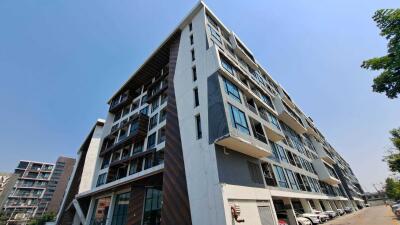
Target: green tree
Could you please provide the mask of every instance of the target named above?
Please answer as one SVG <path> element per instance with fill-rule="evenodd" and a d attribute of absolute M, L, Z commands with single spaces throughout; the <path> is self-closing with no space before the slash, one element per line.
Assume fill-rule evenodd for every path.
<path fill-rule="evenodd" d="M 395 180 L 391 178 L 387 178 L 386 181 L 386 192 L 387 196 L 391 199 L 398 200 L 400 199 L 400 182 Z"/>
<path fill-rule="evenodd" d="M 389 167 L 392 172 L 396 172 L 400 173 L 400 128 L 398 128 L 390 131 L 391 137 L 390 139 L 393 144 L 394 148 L 394 149 L 390 151 L 388 155 L 384 157 L 384 161 L 386 161 L 387 162 Z"/>
<path fill-rule="evenodd" d="M 46 213 L 41 216 L 41 217 L 31 220 L 28 225 L 45 225 L 46 222 L 54 221 L 55 220 L 55 216 L 56 216 L 54 213 L 50 212 L 51 213 Z"/>
<path fill-rule="evenodd" d="M 0 212 L 0 225 L 6 225 L 8 218 L 9 217 L 6 217 L 5 213 L 1 211 Z"/>
<path fill-rule="evenodd" d="M 381 93 L 385 92 L 386 96 L 391 99 L 396 98 L 400 91 L 400 9 L 382 9 L 375 12 L 374 16 L 371 18 L 376 22 L 378 27 L 381 31 L 380 35 L 384 37 L 388 40 L 388 51 L 387 55 L 370 59 L 363 62 L 361 66 L 362 68 L 381 71 L 380 75 L 374 78 L 372 87 L 375 92 Z"/>

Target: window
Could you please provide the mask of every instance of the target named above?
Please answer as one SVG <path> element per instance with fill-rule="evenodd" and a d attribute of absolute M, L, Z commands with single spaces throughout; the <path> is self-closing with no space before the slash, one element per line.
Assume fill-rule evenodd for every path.
<path fill-rule="evenodd" d="M 194 94 L 194 105 L 195 107 L 199 106 L 199 99 L 198 92 L 198 88 L 194 88 L 193 90 Z"/>
<path fill-rule="evenodd" d="M 153 154 L 147 154 L 149 155 L 145 156 L 145 161 L 144 168 L 145 170 L 151 168 L 153 165 L 153 161 L 154 163 L 153 158 Z"/>
<path fill-rule="evenodd" d="M 159 105 L 159 101 L 158 97 L 152 102 L 151 107 L 151 112 L 153 112 L 157 109 Z"/>
<path fill-rule="evenodd" d="M 141 100 L 141 105 L 144 105 L 146 103 L 147 99 L 147 95 L 144 95 Z"/>
<path fill-rule="evenodd" d="M 148 114 L 148 106 L 145 107 L 140 110 L 140 112 L 141 114 L 146 115 Z"/>
<path fill-rule="evenodd" d="M 155 147 L 156 141 L 156 133 L 151 134 L 148 138 L 147 147 L 147 149 L 151 149 L 151 148 Z"/>
<path fill-rule="evenodd" d="M 240 102 L 241 102 L 240 96 L 240 92 L 237 87 L 233 83 L 226 79 L 224 79 L 225 84 L 225 88 L 228 95 L 232 96 L 232 97 Z"/>
<path fill-rule="evenodd" d="M 193 26 L 192 28 L 192 23 L 190 23 L 189 26 L 189 31 L 193 31 L 192 30 Z"/>
<path fill-rule="evenodd" d="M 289 163 L 289 161 L 285 152 L 285 149 L 281 146 L 275 143 L 276 144 L 274 144 L 276 148 L 280 158 L 280 160 L 285 161 L 287 163 Z"/>
<path fill-rule="evenodd" d="M 306 191 L 306 188 L 302 178 L 300 174 L 296 173 L 295 172 L 296 179 L 298 184 L 300 188 L 300 190 L 305 191 Z"/>
<path fill-rule="evenodd" d="M 293 172 L 291 170 L 287 169 L 285 169 L 287 174 L 288 178 L 291 188 L 295 190 L 299 190 L 299 187 L 296 181 L 296 179 Z"/>
<path fill-rule="evenodd" d="M 163 122 L 166 118 L 166 113 L 167 115 L 166 109 L 162 109 L 160 112 L 159 121 L 159 123 Z"/>
<path fill-rule="evenodd" d="M 130 192 L 128 192 L 126 193 L 120 194 L 116 196 L 116 199 L 114 207 L 114 212 L 113 212 L 111 225 L 116 225 L 125 224 L 127 219 L 127 215 L 129 202 L 130 196 Z"/>
<path fill-rule="evenodd" d="M 304 184 L 307 191 L 311 192 L 311 188 L 307 178 L 305 175 L 301 175 L 303 179 Z"/>
<path fill-rule="evenodd" d="M 267 95 L 261 94 L 263 95 L 261 95 L 264 102 L 273 109 L 274 109 L 274 108 L 271 98 Z"/>
<path fill-rule="evenodd" d="M 247 134 L 250 135 L 250 134 L 245 114 L 240 110 L 234 106 L 229 104 L 231 113 L 231 116 L 232 122 L 235 128 L 242 132 Z"/>
<path fill-rule="evenodd" d="M 268 118 L 270 123 L 275 126 L 278 130 L 281 130 L 278 119 L 273 115 L 269 112 L 267 112 Z"/>
<path fill-rule="evenodd" d="M 274 165 L 274 168 L 275 174 L 277 177 L 278 183 L 280 187 L 289 188 L 285 175 L 284 171 L 281 166 Z"/>
<path fill-rule="evenodd" d="M 158 136 L 158 144 L 159 144 L 165 141 L 166 138 L 165 133 L 165 127 L 163 127 L 159 129 Z"/>
<path fill-rule="evenodd" d="M 149 123 L 149 130 L 150 130 L 156 126 L 157 124 L 158 118 L 158 114 L 156 114 L 150 118 Z"/>
<path fill-rule="evenodd" d="M 122 111 L 117 111 L 119 112 L 115 113 L 113 122 L 114 122 L 118 121 L 121 117 Z"/>
<path fill-rule="evenodd" d="M 234 69 L 232 65 L 227 62 L 223 59 L 221 57 L 221 63 L 223 68 L 228 72 L 233 75 L 234 75 Z"/>
<path fill-rule="evenodd" d="M 248 161 L 247 162 L 249 171 L 251 179 L 254 183 L 264 184 L 263 183 L 261 175 L 260 170 L 258 164 Z"/>
<path fill-rule="evenodd" d="M 194 43 L 193 35 L 190 35 L 190 44 L 193 45 Z"/>
<path fill-rule="evenodd" d="M 199 114 L 195 116 L 196 128 L 196 135 L 197 139 L 201 139 L 202 137 L 201 121 L 200 114 Z"/>
<path fill-rule="evenodd" d="M 193 81 L 196 81 L 197 79 L 197 73 L 196 68 L 194 65 L 192 68 L 192 75 Z"/>
<path fill-rule="evenodd" d="M 272 148 L 273 155 L 270 156 L 271 159 L 277 162 L 280 162 L 279 155 L 277 148 L 275 147 L 275 143 L 270 140 L 269 140 L 271 144 Z"/>
<path fill-rule="evenodd" d="M 99 175 L 97 180 L 96 187 L 100 186 L 106 183 L 106 177 L 107 173 L 104 173 Z"/>
<path fill-rule="evenodd" d="M 195 53 L 193 48 L 191 51 L 191 55 L 192 61 L 195 61 Z"/>
<path fill-rule="evenodd" d="M 136 142 L 134 145 L 133 150 L 133 154 L 138 153 L 143 151 L 143 142 Z"/>
<path fill-rule="evenodd" d="M 107 216 L 109 209 L 111 201 L 111 197 L 106 197 L 98 199 L 95 200 L 95 204 L 90 222 L 90 225 L 105 225 L 107 222 Z"/>
<path fill-rule="evenodd" d="M 167 94 L 166 93 L 162 93 L 164 94 L 161 94 L 161 100 L 160 105 L 164 104 L 167 100 L 168 98 Z"/>
<path fill-rule="evenodd" d="M 102 162 L 101 169 L 103 169 L 107 167 L 108 167 L 108 166 L 110 162 L 110 156 L 112 155 L 108 154 L 106 155 L 104 156 L 106 157 L 104 157 Z"/>
<path fill-rule="evenodd" d="M 267 185 L 270 186 L 277 186 L 277 183 L 274 176 L 272 169 L 271 164 L 270 164 L 266 162 L 262 162 L 261 166 L 262 168 L 263 174 Z"/>
<path fill-rule="evenodd" d="M 217 30 L 216 30 L 210 25 L 209 24 L 209 29 L 211 34 L 214 38 L 215 39 L 220 43 L 222 43 L 222 41 L 220 35 Z"/>
<path fill-rule="evenodd" d="M 161 217 L 162 197 L 162 191 L 158 189 L 154 188 L 147 188 L 146 193 L 146 195 L 144 205 L 143 225 L 160 225 L 161 223 Z"/>
<path fill-rule="evenodd" d="M 142 171 L 142 158 L 138 158 L 133 160 L 130 162 L 129 172 L 129 175 Z"/>

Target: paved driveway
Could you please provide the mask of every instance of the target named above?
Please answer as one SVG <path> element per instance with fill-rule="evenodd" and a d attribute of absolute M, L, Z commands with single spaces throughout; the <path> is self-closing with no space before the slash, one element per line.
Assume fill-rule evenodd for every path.
<path fill-rule="evenodd" d="M 396 219 L 389 206 L 388 207 L 384 206 L 377 206 L 373 207 L 365 208 L 354 213 L 339 217 L 329 222 L 323 225 L 400 225 L 400 221 Z"/>

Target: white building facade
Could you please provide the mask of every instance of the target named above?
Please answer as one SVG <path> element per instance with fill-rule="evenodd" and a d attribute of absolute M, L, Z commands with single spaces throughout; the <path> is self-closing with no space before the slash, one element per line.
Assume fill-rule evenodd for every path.
<path fill-rule="evenodd" d="M 344 159 L 336 152 L 317 128 L 311 118 L 298 107 L 287 93 L 256 60 L 253 54 L 235 34 L 225 26 L 201 1 L 159 47 L 109 101 L 110 106 L 108 114 L 96 139 L 98 144 L 87 144 L 87 148 L 93 148 L 92 160 L 82 164 L 81 174 L 77 168 L 74 176 L 83 178 L 75 186 L 83 191 L 74 191 L 74 199 L 64 200 L 70 215 L 59 214 L 58 224 L 110 225 L 119 224 L 146 225 L 169 224 L 199 224 L 219 225 L 226 224 L 263 225 L 278 223 L 276 212 L 288 213 L 290 223 L 294 223 L 295 211 L 310 212 L 314 210 L 336 210 L 347 206 L 355 208 L 362 203 L 362 199 L 349 198 L 347 187 L 343 186 L 335 165 L 345 163 Z M 91 143 L 92 134 L 85 142 Z M 358 183 L 354 175 L 353 184 Z"/>

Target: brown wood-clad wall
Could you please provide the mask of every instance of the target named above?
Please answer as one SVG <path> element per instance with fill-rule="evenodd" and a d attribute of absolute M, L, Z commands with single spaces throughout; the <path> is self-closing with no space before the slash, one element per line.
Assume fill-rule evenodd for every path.
<path fill-rule="evenodd" d="M 131 192 L 129 204 L 128 209 L 128 216 L 127 220 L 126 225 L 141 225 L 142 223 L 144 204 L 145 195 L 146 187 L 157 186 L 162 186 L 163 180 L 163 175 L 161 174 L 156 174 L 149 177 L 136 181 L 131 184 Z"/>
<path fill-rule="evenodd" d="M 180 33 L 177 33 L 173 42 L 170 47 L 169 66 L 168 87 L 167 91 L 168 99 L 167 109 L 166 138 L 164 161 L 163 192 L 163 205 L 161 219 L 162 217 L 161 225 L 192 225 L 190 210 L 186 179 L 180 132 L 176 104 L 174 86 L 174 76 L 179 47 L 180 37 Z"/>

